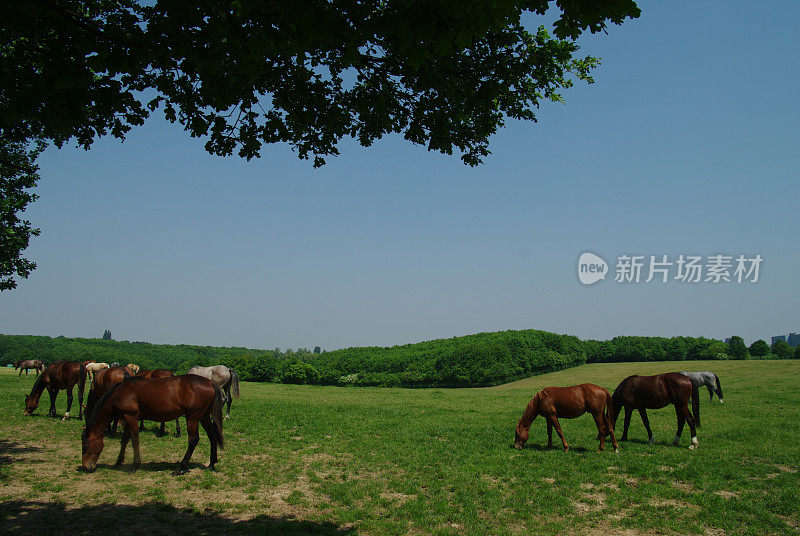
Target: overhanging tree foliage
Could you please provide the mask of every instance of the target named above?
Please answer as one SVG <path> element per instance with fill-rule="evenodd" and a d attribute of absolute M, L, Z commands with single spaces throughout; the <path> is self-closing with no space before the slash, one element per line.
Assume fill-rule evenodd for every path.
<path fill-rule="evenodd" d="M 160 108 L 168 120 L 179 123 L 191 136 L 205 140 L 205 150 L 218 156 L 236 154 L 248 159 L 258 156 L 264 144 L 288 143 L 301 159 L 312 158 L 315 166 L 323 165 L 327 156 L 337 155 L 339 141 L 350 136 L 366 147 L 390 132 L 400 134 L 409 141 L 446 154 L 459 153 L 466 164 L 476 165 L 489 154 L 489 138 L 510 118 L 536 121 L 534 110 L 542 100 L 561 101 L 561 92 L 577 79 L 588 80 L 597 58 L 578 58 L 575 41 L 584 30 L 594 33 L 640 14 L 633 0 L 531 0 L 469 0 L 426 2 L 406 0 L 330 1 L 163 0 L 141 3 L 131 0 L 22 0 L 0 4 L 0 135 L 6 142 L 26 143 L 39 138 L 60 146 L 72 139 L 87 149 L 97 137 L 109 134 L 122 139 L 131 128 L 142 124 L 150 113 Z M 552 3 L 560 14 L 551 34 L 543 27 L 529 32 L 520 21 L 524 11 L 543 15 Z"/>
<path fill-rule="evenodd" d="M 20 214 L 38 197 L 29 191 L 39 181 L 38 169 L 34 163 L 41 147 L 37 146 L 31 149 L 27 144 L 17 143 L 9 143 L 0 137 L 0 291 L 16 288 L 16 277 L 26 278 L 35 267 L 35 263 L 23 258 L 20 254 L 27 248 L 31 236 L 39 236 L 39 229 L 33 228 L 30 221 L 21 219 Z"/>

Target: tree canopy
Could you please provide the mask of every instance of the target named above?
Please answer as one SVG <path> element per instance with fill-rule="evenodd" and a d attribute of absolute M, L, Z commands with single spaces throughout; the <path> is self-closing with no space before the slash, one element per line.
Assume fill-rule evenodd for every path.
<path fill-rule="evenodd" d="M 235 153 L 247 159 L 259 156 L 264 144 L 286 143 L 303 159 L 312 158 L 316 167 L 337 154 L 340 140 L 351 137 L 366 147 L 389 133 L 399 134 L 412 143 L 446 154 L 457 152 L 466 164 L 476 165 L 489 154 L 489 138 L 510 118 L 536 121 L 534 110 L 542 100 L 561 101 L 561 91 L 578 79 L 592 82 L 590 71 L 599 61 L 591 56 L 579 58 L 575 40 L 585 31 L 596 33 L 641 13 L 634 0 L 527 0 L 487 0 L 424 2 L 405 0 L 262 1 L 216 0 L 138 2 L 134 0 L 22 0 L 0 4 L 0 137 L 4 144 L 52 143 L 59 147 L 72 140 L 85 149 L 104 134 L 122 138 L 157 110 L 204 142 L 208 153 L 225 156 Z M 558 14 L 551 33 L 544 26 L 528 31 L 522 21 L 524 12 L 543 15 L 553 3 Z"/>

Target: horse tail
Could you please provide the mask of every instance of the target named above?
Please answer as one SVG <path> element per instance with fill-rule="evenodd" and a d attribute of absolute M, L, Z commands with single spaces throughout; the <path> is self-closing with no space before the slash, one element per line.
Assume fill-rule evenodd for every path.
<path fill-rule="evenodd" d="M 605 391 L 606 397 L 606 402 L 604 411 L 603 415 L 604 423 L 606 427 L 606 436 L 611 435 L 614 430 L 614 426 L 611 421 L 611 416 L 613 412 L 613 400 L 612 395 Z"/>
<path fill-rule="evenodd" d="M 79 414 L 83 403 L 85 387 L 87 376 L 87 371 L 85 366 L 80 362 L 79 377 L 78 393 L 79 403 Z"/>
<path fill-rule="evenodd" d="M 229 368 L 230 376 L 231 390 L 231 394 L 233 398 L 239 398 L 240 394 L 239 385 L 239 379 L 238 375 L 235 370 Z"/>
<path fill-rule="evenodd" d="M 701 427 L 700 418 L 700 407 L 699 390 L 698 386 L 693 383 L 695 382 L 690 382 L 692 386 L 691 399 L 692 397 L 692 413 L 694 417 L 696 427 Z"/>
<path fill-rule="evenodd" d="M 223 420 L 222 400 L 223 395 L 221 390 L 217 385 L 213 385 L 215 394 L 211 410 L 211 416 L 213 423 L 213 432 L 216 440 L 219 446 L 219 448 L 224 449 Z"/>
<path fill-rule="evenodd" d="M 716 387 L 718 396 L 721 402 L 723 399 L 723 394 L 719 378 L 716 374 L 714 374 L 716 383 Z"/>
<path fill-rule="evenodd" d="M 613 395 L 611 395 L 610 402 L 607 406 L 610 414 L 611 427 L 614 429 L 619 413 L 624 405 L 623 402 L 622 390 L 621 389 L 625 381 L 623 380 L 614 391 Z"/>

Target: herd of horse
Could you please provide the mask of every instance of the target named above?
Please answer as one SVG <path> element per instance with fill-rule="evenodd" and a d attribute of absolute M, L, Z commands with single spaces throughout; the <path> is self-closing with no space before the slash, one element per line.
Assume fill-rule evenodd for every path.
<path fill-rule="evenodd" d="M 567 387 L 546 387 L 537 393 L 527 406 L 515 429 L 515 448 L 522 449 L 529 438 L 529 430 L 534 419 L 540 415 L 547 421 L 548 448 L 552 447 L 552 429 L 556 430 L 561 440 L 564 451 L 570 450 L 560 426 L 559 417 L 570 419 L 588 413 L 593 416 L 598 431 L 599 451 L 604 450 L 605 438 L 609 436 L 617 453 L 618 447 L 615 435 L 616 420 L 624 407 L 625 412 L 623 434 L 620 441 L 626 441 L 633 410 L 638 410 L 647 433 L 650 445 L 654 440 L 646 410 L 663 408 L 670 405 L 675 407 L 677 419 L 677 431 L 672 445 L 678 445 L 685 423 L 689 426 L 691 434 L 690 450 L 698 447 L 696 430 L 700 425 L 699 388 L 706 385 L 712 401 L 715 393 L 723 404 L 723 396 L 719 378 L 713 373 L 708 371 L 696 372 L 682 371 L 678 373 L 668 373 L 649 376 L 632 375 L 622 381 L 612 395 L 604 388 L 589 383 Z M 688 409 L 691 401 L 692 409 Z"/>
<path fill-rule="evenodd" d="M 199 426 L 203 427 L 211 444 L 211 456 L 209 468 L 213 469 L 218 460 L 217 448 L 223 448 L 224 442 L 222 423 L 230 415 L 231 399 L 239 397 L 239 378 L 235 371 L 222 365 L 207 367 L 193 367 L 187 375 L 177 376 L 168 369 L 144 370 L 133 364 L 126 365 L 71 361 L 61 361 L 47 366 L 37 377 L 29 395 L 25 398 L 25 414 L 30 415 L 37 409 L 41 395 L 47 389 L 50 399 L 49 416 L 56 417 L 55 404 L 59 391 L 65 390 L 67 394 L 67 408 L 62 420 L 68 420 L 72 406 L 74 386 L 78 387 L 79 419 L 85 419 L 82 435 L 82 461 L 80 469 L 89 472 L 94 471 L 103 446 L 105 433 L 115 434 L 118 421 L 123 421 L 123 432 L 117 465 L 122 464 L 128 442 L 132 443 L 135 467 L 140 465 L 139 432 L 146 420 L 161 422 L 161 428 L 158 435 L 164 435 L 166 421 L 176 420 L 176 436 L 180 435 L 179 419 L 184 416 L 189 440 L 187 451 L 175 472 L 182 473 L 187 470 L 188 463 L 199 440 Z M 92 373 L 86 407 L 83 403 L 85 385 L 91 369 Z M 227 413 L 223 418 L 223 405 L 227 400 Z"/>
<path fill-rule="evenodd" d="M 41 394 L 47 389 L 50 399 L 49 416 L 55 417 L 55 400 L 60 389 L 67 391 L 67 409 L 62 420 L 67 420 L 72 406 L 74 385 L 78 385 L 79 419 L 86 417 L 82 434 L 82 461 L 80 469 L 89 472 L 94 471 L 103 448 L 105 433 L 115 434 L 118 421 L 123 421 L 122 445 L 115 465 L 123 464 L 128 441 L 133 445 L 134 466 L 140 466 L 139 432 L 148 420 L 162 423 L 158 436 L 165 435 L 165 422 L 176 420 L 176 436 L 180 435 L 180 418 L 185 417 L 189 446 L 175 473 L 184 473 L 199 439 L 199 426 L 203 428 L 211 444 L 210 469 L 218 462 L 217 448 L 224 448 L 223 421 L 229 417 L 232 399 L 240 396 L 238 374 L 226 366 L 194 367 L 185 375 L 177 376 L 168 369 L 140 370 L 138 366 L 74 361 L 62 361 L 48 366 L 39 372 L 30 394 L 25 398 L 25 414 L 30 415 L 38 407 Z M 514 447 L 521 450 L 529 438 L 529 430 L 536 417 L 541 415 L 547 423 L 548 448 L 552 447 L 552 430 L 556 429 L 564 451 L 570 450 L 559 423 L 559 418 L 573 419 L 587 413 L 593 416 L 598 432 L 599 450 L 604 451 L 606 437 L 610 436 L 613 447 L 618 452 L 615 428 L 620 411 L 625 410 L 622 441 L 626 441 L 633 409 L 639 411 L 651 445 L 653 437 L 646 410 L 674 405 L 677 418 L 677 431 L 672 445 L 678 445 L 685 423 L 689 426 L 691 434 L 690 450 L 698 446 L 696 430 L 700 425 L 699 388 L 706 385 L 712 400 L 715 393 L 724 402 L 719 379 L 713 372 L 682 372 L 647 376 L 633 375 L 624 379 L 612 394 L 602 387 L 589 383 L 567 387 L 547 387 L 539 391 L 528 404 L 515 429 Z M 91 367 L 93 375 L 85 409 L 83 405 L 84 387 Z M 223 416 L 224 403 L 227 402 L 227 413 Z"/>

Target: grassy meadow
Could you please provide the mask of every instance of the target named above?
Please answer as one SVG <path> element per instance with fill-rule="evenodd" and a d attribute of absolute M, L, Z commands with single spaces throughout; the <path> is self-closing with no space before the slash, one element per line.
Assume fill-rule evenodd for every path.
<path fill-rule="evenodd" d="M 631 363 L 586 365 L 487 389 L 405 389 L 303 386 L 245 383 L 225 425 L 226 446 L 216 472 L 207 471 L 208 441 L 203 432 L 189 474 L 176 477 L 170 473 L 187 448 L 186 437 L 174 438 L 174 423 L 167 423 L 168 437 L 156 438 L 154 422 L 141 434 L 142 468 L 133 472 L 131 447 L 122 468 L 111 467 L 119 451 L 119 436 L 108 438 L 96 473 L 79 474 L 81 421 L 46 418 L 47 394 L 32 417 L 22 416 L 23 402 L 34 381 L 32 374 L 19 380 L 10 368 L 0 371 L 0 534 L 193 534 L 338 534 L 361 535 L 412 534 L 532 534 L 643 535 L 647 534 L 736 535 L 800 534 L 800 452 L 800 360 Z M 530 442 L 521 452 L 511 448 L 514 427 L 529 399 L 542 387 L 592 382 L 613 390 L 626 375 L 666 372 L 680 368 L 717 371 L 725 394 L 724 406 L 702 389 L 699 449 L 690 452 L 688 427 L 679 447 L 670 446 L 677 425 L 673 408 L 649 412 L 656 443 L 649 445 L 638 413 L 633 416 L 628 442 L 620 443 L 620 453 L 597 451 L 596 429 L 590 416 L 560 421 L 571 451 L 546 450 L 546 425 L 541 418 L 533 423 Z M 66 408 L 66 396 L 61 392 L 57 405 L 59 416 Z"/>

